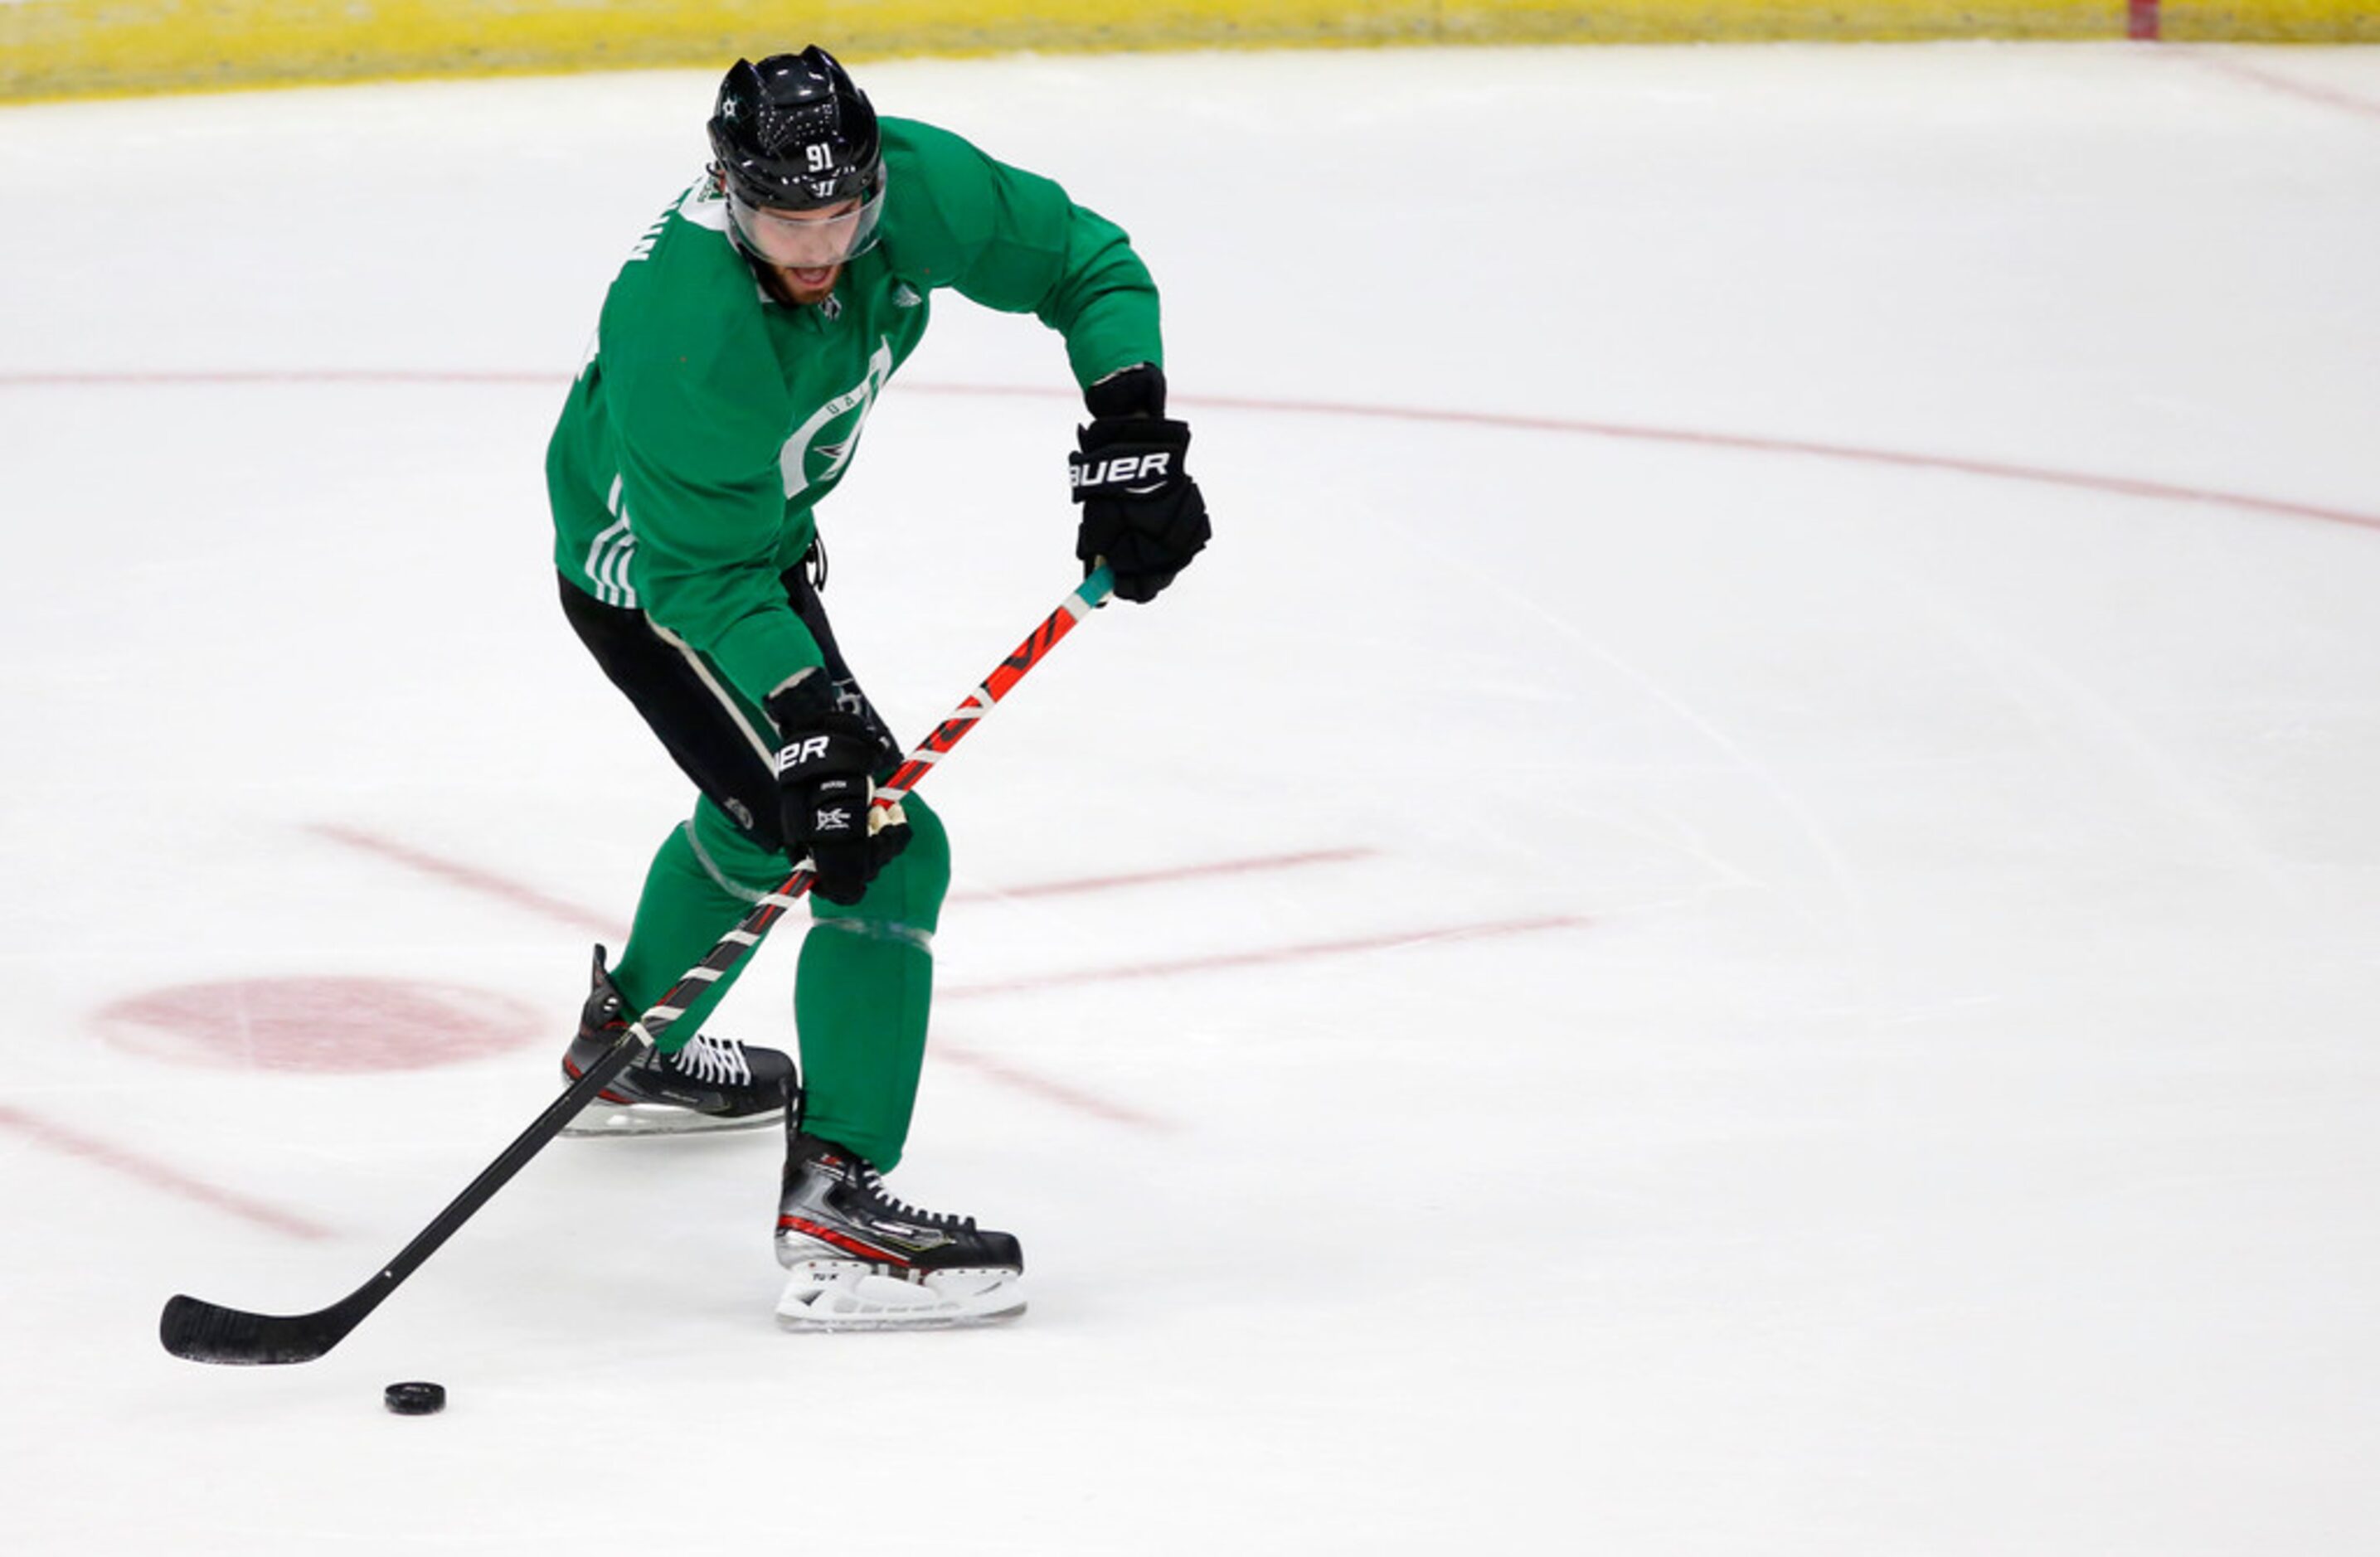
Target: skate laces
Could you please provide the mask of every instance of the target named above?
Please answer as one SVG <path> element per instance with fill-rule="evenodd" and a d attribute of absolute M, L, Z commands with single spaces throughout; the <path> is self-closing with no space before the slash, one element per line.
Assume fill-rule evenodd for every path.
<path fill-rule="evenodd" d="M 709 1083 L 749 1085 L 753 1080 L 750 1065 L 740 1041 L 718 1039 L 707 1033 L 698 1033 L 674 1055 L 665 1057 L 674 1068 Z"/>
<path fill-rule="evenodd" d="M 898 1215 L 926 1225 L 957 1228 L 972 1226 L 972 1219 L 950 1213 L 930 1212 L 904 1201 L 888 1193 L 880 1172 L 861 1161 L 856 1165 L 864 1188 L 871 1196 Z"/>

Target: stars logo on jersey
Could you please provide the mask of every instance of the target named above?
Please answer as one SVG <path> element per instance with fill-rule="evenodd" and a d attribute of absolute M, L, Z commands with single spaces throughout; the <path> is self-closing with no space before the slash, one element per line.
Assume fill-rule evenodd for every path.
<path fill-rule="evenodd" d="M 893 360 L 889 339 L 880 336 L 863 379 L 851 389 L 819 407 L 782 446 L 779 464 L 787 501 L 837 478 L 853 454 L 876 396 L 893 371 Z"/>

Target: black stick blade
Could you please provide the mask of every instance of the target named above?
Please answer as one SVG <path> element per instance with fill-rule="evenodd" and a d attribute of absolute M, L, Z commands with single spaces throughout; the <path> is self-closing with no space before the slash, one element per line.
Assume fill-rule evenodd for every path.
<path fill-rule="evenodd" d="M 355 1322 L 343 1312 L 346 1305 L 303 1316 L 269 1316 L 231 1309 L 177 1294 L 165 1304 L 160 1322 L 160 1337 L 167 1352 L 188 1360 L 232 1365 L 287 1364 L 310 1361 L 321 1357 L 344 1338 Z"/>

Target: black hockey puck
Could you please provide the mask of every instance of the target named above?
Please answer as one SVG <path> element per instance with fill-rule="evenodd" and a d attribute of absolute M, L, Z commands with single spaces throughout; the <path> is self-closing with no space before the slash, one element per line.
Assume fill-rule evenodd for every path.
<path fill-rule="evenodd" d="M 384 1404 L 390 1412 L 401 1415 L 415 1416 L 434 1414 L 443 1410 L 446 1403 L 446 1392 L 442 1384 L 427 1382 L 404 1382 L 388 1384 L 384 1391 Z"/>

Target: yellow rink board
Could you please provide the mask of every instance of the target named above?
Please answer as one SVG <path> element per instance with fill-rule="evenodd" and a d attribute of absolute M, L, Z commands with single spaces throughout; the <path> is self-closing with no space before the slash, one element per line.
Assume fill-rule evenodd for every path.
<path fill-rule="evenodd" d="M 2124 0 L 1958 4 L 1949 0 L 1615 0 L 1591 6 L 1533 0 L 818 0 L 803 6 L 745 0 L 0 0 L 0 98 L 124 93 L 425 75 L 461 75 L 674 65 L 712 66 L 817 40 L 856 60 L 899 54 L 1423 42 L 1671 42 L 1776 40 L 1871 41 L 1974 37 L 2058 39 L 2125 38 L 2132 13 Z M 2380 42 L 2380 0 L 2182 0 L 2156 6 L 2158 35 L 2174 41 Z"/>

